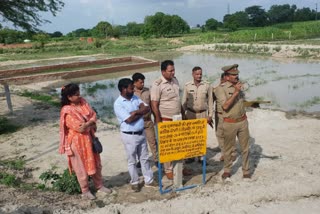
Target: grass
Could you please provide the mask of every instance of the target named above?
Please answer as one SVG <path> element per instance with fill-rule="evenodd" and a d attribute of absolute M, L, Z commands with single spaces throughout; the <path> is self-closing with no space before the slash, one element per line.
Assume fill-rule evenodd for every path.
<path fill-rule="evenodd" d="M 95 85 L 88 84 L 90 85 L 86 88 L 86 91 L 88 95 L 92 95 L 98 91 L 99 90 L 107 89 L 108 87 L 107 85 L 98 83 L 93 84 Z"/>
<path fill-rule="evenodd" d="M 296 106 L 302 108 L 306 108 L 311 107 L 315 105 L 319 105 L 320 103 L 320 98 L 319 96 L 315 96 L 310 99 L 302 103 L 298 104 L 296 104 Z"/>
<path fill-rule="evenodd" d="M 43 94 L 36 92 L 31 92 L 26 90 L 19 94 L 21 96 L 28 97 L 34 100 L 37 100 L 42 102 L 47 103 L 53 106 L 59 107 L 60 106 L 60 102 L 53 96 Z"/>
<path fill-rule="evenodd" d="M 305 40 L 307 39 L 320 37 L 320 21 L 310 21 L 304 22 L 285 23 L 261 28 L 251 28 L 241 29 L 234 32 L 221 31 L 209 32 L 195 32 L 177 37 L 173 38 L 156 38 L 144 39 L 141 37 L 123 37 L 114 41 L 103 39 L 99 39 L 99 47 L 94 43 L 89 44 L 85 41 L 79 41 L 77 37 L 73 40 L 58 41 L 52 41 L 45 45 L 44 49 L 28 48 L 3 49 L 0 54 L 0 61 L 12 60 L 33 59 L 39 59 L 83 55 L 100 54 L 106 54 L 110 56 L 137 55 L 148 55 L 150 59 L 154 57 L 154 52 L 169 52 L 178 48 L 189 45 L 202 44 L 210 44 L 214 43 L 218 44 L 229 43 L 266 43 L 297 44 L 305 43 L 314 44 L 320 44 L 318 40 Z M 251 53 L 270 52 L 267 46 L 256 48 L 248 46 L 247 51 L 244 47 L 234 46 L 220 46 L 215 49 L 220 51 L 229 49 L 235 52 Z M 274 50 L 278 51 L 281 49 L 277 48 Z M 307 52 L 303 55 L 308 56 Z M 289 39 L 289 34 L 292 37 Z M 319 50 L 313 50 L 316 52 Z"/>
<path fill-rule="evenodd" d="M 0 116 L 0 135 L 3 134 L 12 133 L 17 131 L 20 127 L 16 125 L 11 124 L 9 120 L 5 117 Z"/>
<path fill-rule="evenodd" d="M 0 172 L 0 184 L 13 187 L 20 187 L 21 181 L 16 175 L 15 171 L 23 171 L 25 166 L 25 161 L 23 157 L 21 157 L 17 159 L 14 159 L 0 160 L 1 171 Z"/>

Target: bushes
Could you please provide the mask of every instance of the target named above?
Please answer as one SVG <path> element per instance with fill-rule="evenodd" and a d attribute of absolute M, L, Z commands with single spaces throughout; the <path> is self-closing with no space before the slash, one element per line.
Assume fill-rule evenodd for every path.
<path fill-rule="evenodd" d="M 0 117 L 0 135 L 2 134 L 11 133 L 17 131 L 19 128 L 19 126 L 14 125 L 9 122 L 9 120 L 5 117 Z"/>
<path fill-rule="evenodd" d="M 46 183 L 42 185 L 39 186 L 43 189 L 50 188 L 51 187 L 47 187 L 47 183 L 50 182 L 51 186 L 52 189 L 56 191 L 65 192 L 69 194 L 74 194 L 81 193 L 81 189 L 76 177 L 77 176 L 73 173 L 70 175 L 68 168 L 67 170 L 66 168 L 62 174 L 60 174 L 55 171 L 56 167 L 53 167 L 53 168 L 41 174 L 39 178 Z"/>

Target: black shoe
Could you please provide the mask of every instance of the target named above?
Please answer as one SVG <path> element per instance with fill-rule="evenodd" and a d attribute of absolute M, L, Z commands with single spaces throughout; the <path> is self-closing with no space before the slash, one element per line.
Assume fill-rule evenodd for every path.
<path fill-rule="evenodd" d="M 185 163 L 188 164 L 193 163 L 195 160 L 195 158 L 189 158 L 185 160 Z"/>
<path fill-rule="evenodd" d="M 140 169 L 141 168 L 141 164 L 139 160 L 136 164 L 136 167 Z"/>

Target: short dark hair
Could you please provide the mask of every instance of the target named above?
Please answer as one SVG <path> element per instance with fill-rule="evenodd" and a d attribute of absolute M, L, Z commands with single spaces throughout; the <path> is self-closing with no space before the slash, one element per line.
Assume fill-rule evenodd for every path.
<path fill-rule="evenodd" d="M 227 75 L 225 73 L 221 73 L 220 79 L 222 79 Z"/>
<path fill-rule="evenodd" d="M 123 78 L 119 80 L 118 84 L 118 88 L 121 93 L 122 91 L 123 88 L 128 88 L 128 86 L 133 84 L 133 81 L 131 79 L 127 78 Z"/>
<path fill-rule="evenodd" d="M 72 96 L 76 94 L 80 89 L 78 85 L 74 83 L 69 83 L 71 84 L 68 84 L 62 87 L 61 92 L 61 101 L 60 99 L 61 107 L 63 107 L 65 105 L 69 105 L 70 103 L 69 98 L 68 100 L 68 96 Z"/>
<path fill-rule="evenodd" d="M 192 70 L 192 72 L 194 72 L 198 70 L 202 70 L 202 68 L 198 66 L 195 66 Z"/>
<path fill-rule="evenodd" d="M 145 76 L 141 73 L 135 73 L 132 75 L 132 79 L 134 83 L 135 82 L 139 80 L 139 79 L 144 80 L 145 78 Z"/>
<path fill-rule="evenodd" d="M 169 65 L 174 66 L 174 62 L 171 60 L 166 60 L 162 62 L 161 65 L 161 71 L 165 71 Z"/>

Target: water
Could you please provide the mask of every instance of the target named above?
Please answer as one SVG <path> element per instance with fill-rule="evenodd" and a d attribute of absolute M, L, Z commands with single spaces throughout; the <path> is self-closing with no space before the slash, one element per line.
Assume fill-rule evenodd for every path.
<path fill-rule="evenodd" d="M 222 66 L 234 64 L 239 64 L 240 75 L 240 79 L 248 83 L 250 87 L 246 92 L 246 96 L 247 100 L 268 100 L 273 103 L 266 105 L 262 105 L 263 108 L 268 108 L 279 109 L 287 111 L 292 110 L 301 110 L 309 112 L 320 111 L 320 97 L 319 93 L 320 85 L 320 62 L 300 59 L 280 59 L 265 57 L 243 55 L 202 53 L 185 53 L 173 59 L 175 63 L 176 72 L 176 76 L 180 83 L 181 89 L 187 81 L 192 80 L 191 71 L 194 66 L 200 66 L 203 70 L 203 77 L 214 85 L 218 84 Z M 81 84 L 81 93 L 97 110 L 100 115 L 104 118 L 112 118 L 113 114 L 113 102 L 119 96 L 119 92 L 117 88 L 117 83 L 120 78 L 131 78 L 130 73 L 127 73 L 122 76 L 109 79 L 104 79 L 94 82 Z M 146 78 L 145 83 L 147 87 L 151 85 L 153 81 L 161 75 L 160 70 L 144 70 L 144 74 Z M 90 96 L 87 92 L 88 87 L 97 84 L 103 84 L 109 87 L 106 89 L 100 89 Z"/>

